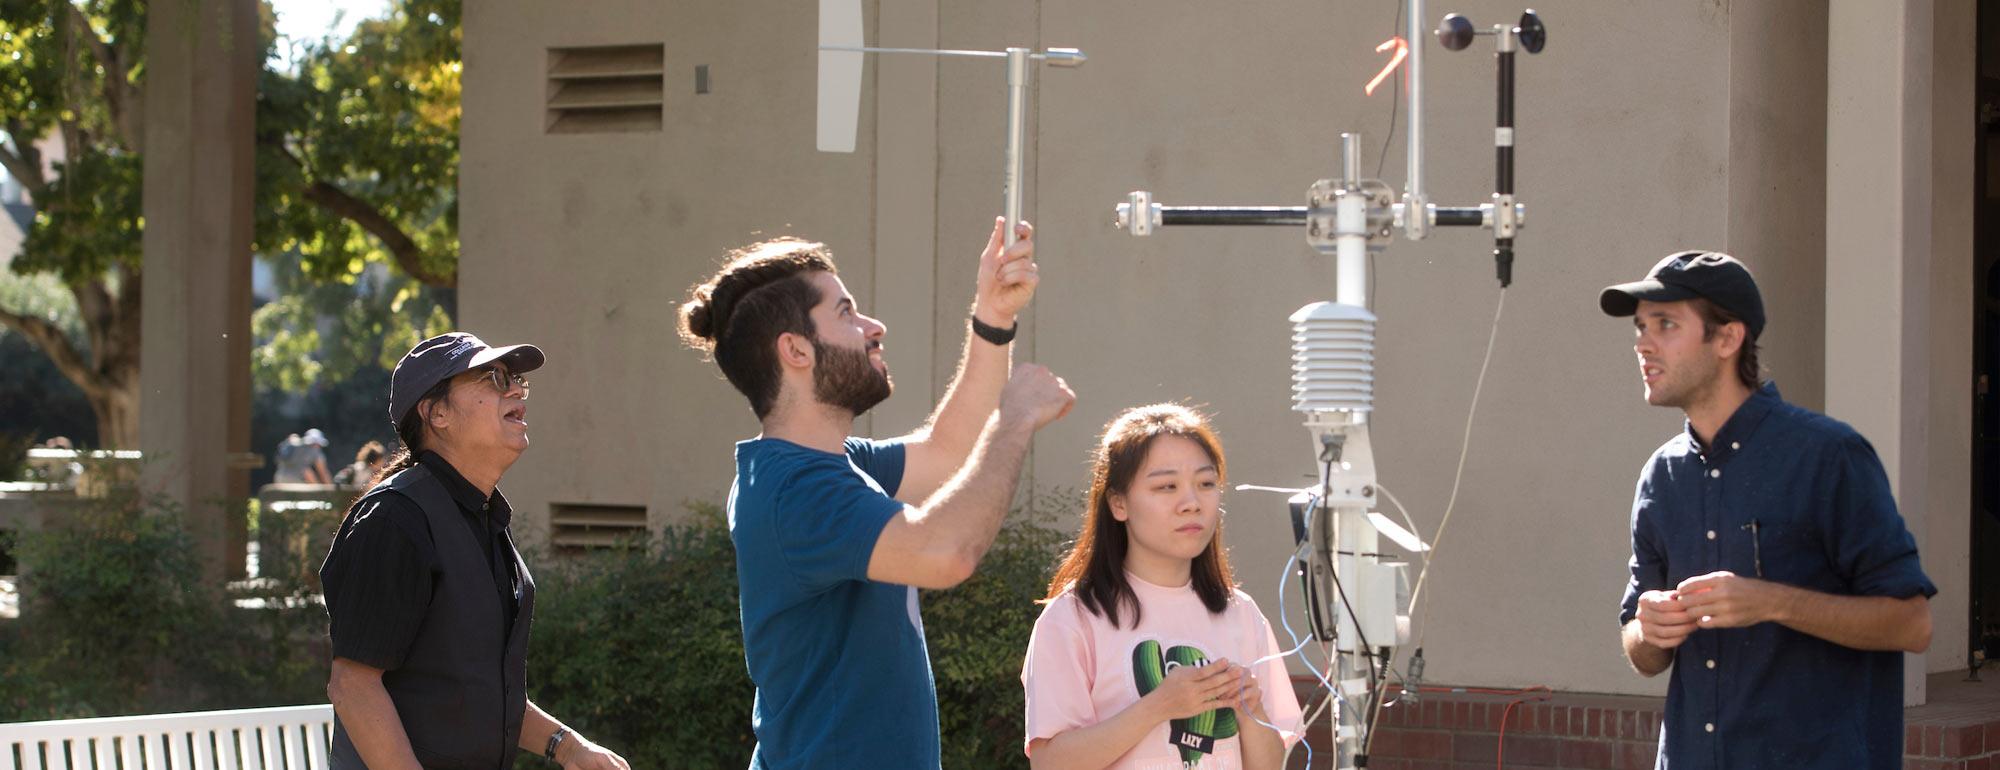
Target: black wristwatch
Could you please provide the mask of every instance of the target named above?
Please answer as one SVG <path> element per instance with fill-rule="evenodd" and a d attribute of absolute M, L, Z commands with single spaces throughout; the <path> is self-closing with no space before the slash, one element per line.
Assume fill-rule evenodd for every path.
<path fill-rule="evenodd" d="M 555 761 L 556 752 L 560 744 L 568 735 L 571 731 L 565 726 L 561 726 L 552 734 L 547 744 L 545 751 L 545 758 L 551 761 Z"/>
<path fill-rule="evenodd" d="M 973 332 L 982 339 L 997 346 L 1004 346 L 1010 344 L 1018 332 L 1019 324 L 1018 319 L 1014 325 L 1006 329 L 1001 329 L 982 322 L 977 316 L 973 314 L 971 321 Z"/>

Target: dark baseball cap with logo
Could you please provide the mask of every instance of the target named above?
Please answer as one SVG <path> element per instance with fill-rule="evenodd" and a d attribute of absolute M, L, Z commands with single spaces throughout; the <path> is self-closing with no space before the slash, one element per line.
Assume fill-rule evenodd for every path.
<path fill-rule="evenodd" d="M 1745 322 L 1750 340 L 1756 339 L 1764 328 L 1766 319 L 1760 292 L 1747 267 L 1734 257 L 1724 253 L 1707 251 L 1683 251 L 1668 256 L 1655 265 L 1644 280 L 1605 287 L 1600 294 L 1600 307 L 1608 315 L 1616 317 L 1634 316 L 1640 301 L 1667 302 L 1705 298 Z"/>
<path fill-rule="evenodd" d="M 541 367 L 545 362 L 543 351 L 528 343 L 493 348 L 469 332 L 450 332 L 421 341 L 399 361 L 392 375 L 390 402 L 391 424 L 399 424 L 425 393 L 438 383 L 469 370 L 496 362 L 503 362 L 512 374 L 523 374 Z"/>

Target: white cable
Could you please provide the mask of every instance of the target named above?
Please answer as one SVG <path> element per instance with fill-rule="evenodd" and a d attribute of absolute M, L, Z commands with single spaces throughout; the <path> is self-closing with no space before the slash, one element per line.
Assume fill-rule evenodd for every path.
<path fill-rule="evenodd" d="M 1340 697 L 1337 690 L 1329 689 L 1330 697 L 1324 700 L 1301 720 L 1300 727 L 1301 739 L 1288 748 L 1280 767 L 1288 767 L 1291 754 L 1298 745 L 1306 743 L 1306 737 L 1309 732 L 1310 725 L 1326 712 L 1328 706 L 1337 699 L 1342 703 L 1343 709 L 1350 706 L 1345 699 Z M 1323 643 L 1320 648 L 1329 668 L 1333 666 L 1333 654 L 1329 646 Z M 1338 728 L 1336 724 L 1331 731 L 1336 745 L 1336 755 L 1337 757 Z M 1307 745 L 1307 768 L 1310 769 L 1311 748 Z"/>
<path fill-rule="evenodd" d="M 1504 286 L 1500 291 L 1485 353 L 1476 382 L 1471 404 L 1468 411 L 1457 468 L 1448 502 L 1435 535 L 1430 541 L 1432 557 L 1441 546 L 1442 538 L 1454 510 L 1459 491 L 1470 443 L 1470 438 L 1484 381 L 1492 357 L 1499 324 L 1504 308 L 1506 290 Z M 1431 560 L 1427 558 L 1412 592 L 1412 611 L 1418 613 L 1415 648 L 1422 649 L 1424 636 L 1427 631 L 1427 604 L 1418 610 L 1424 584 L 1430 570 Z"/>
<path fill-rule="evenodd" d="M 1421 530 L 1416 526 L 1405 508 L 1389 489 L 1378 482 L 1375 486 L 1377 490 L 1382 492 L 1398 511 L 1410 533 L 1414 536 L 1419 534 Z M 1430 560 L 1429 547 L 1416 552 L 1427 568 Z"/>

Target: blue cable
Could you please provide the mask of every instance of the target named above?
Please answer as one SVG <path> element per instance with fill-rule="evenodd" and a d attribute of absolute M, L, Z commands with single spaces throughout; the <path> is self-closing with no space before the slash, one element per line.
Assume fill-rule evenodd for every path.
<path fill-rule="evenodd" d="M 1285 603 L 1285 586 L 1293 575 L 1299 556 L 1309 545 L 1303 543 L 1288 559 L 1280 579 L 1278 594 L 1281 625 L 1295 646 L 1290 650 L 1263 657 L 1253 662 L 1251 666 L 1257 666 L 1267 661 L 1297 654 L 1306 647 L 1310 640 L 1302 640 L 1290 625 Z M 1348 708 L 1348 704 L 1324 673 L 1315 667 L 1307 656 L 1299 655 L 1300 660 L 1342 708 Z M 1306 768 L 1311 767 L 1313 753 L 1307 735 L 1306 724 L 1299 724 L 1299 742 L 1306 750 Z M 1254 720 L 1276 731 L 1283 732 L 1281 728 L 1262 720 Z M 1313 504 L 1316 508 L 1316 499 Z"/>

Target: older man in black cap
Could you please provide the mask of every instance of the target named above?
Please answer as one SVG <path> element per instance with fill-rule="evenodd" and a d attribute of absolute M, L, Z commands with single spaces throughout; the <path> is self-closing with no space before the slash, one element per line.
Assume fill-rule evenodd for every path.
<path fill-rule="evenodd" d="M 498 770 L 512 767 L 515 746 L 544 756 L 570 770 L 630 770 L 624 759 L 576 734 L 525 699 L 525 661 L 535 586 L 510 537 L 511 510 L 496 485 L 527 446 L 527 373 L 544 365 L 544 354 L 531 344 L 492 348 L 471 334 L 455 332 L 424 340 L 403 357 L 392 375 L 389 414 L 403 445 L 368 492 L 350 508 L 321 570 L 334 657 L 328 691 L 337 716 L 330 760 L 334 770 L 413 770 L 417 767 Z"/>
<path fill-rule="evenodd" d="M 1637 357 L 1648 403 L 1684 410 L 1686 427 L 1657 450 L 1641 472 L 1632 513 L 1630 577 L 1620 615 L 1624 651 L 1635 669 L 1648 677 L 1672 668 L 1657 768 L 1891 768 L 1901 766 L 1903 651 L 1921 652 L 1930 642 L 1929 596 L 1934 595 L 1873 448 L 1848 425 L 1783 401 L 1774 384 L 1758 381 L 1757 348 L 1766 317 L 1757 285 L 1743 263 L 1724 253 L 1687 251 L 1665 257 L 1644 280 L 1608 287 L 1599 296 L 1604 313 L 1635 319 Z"/>

